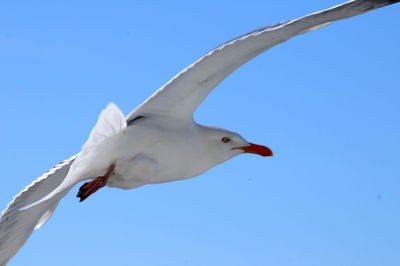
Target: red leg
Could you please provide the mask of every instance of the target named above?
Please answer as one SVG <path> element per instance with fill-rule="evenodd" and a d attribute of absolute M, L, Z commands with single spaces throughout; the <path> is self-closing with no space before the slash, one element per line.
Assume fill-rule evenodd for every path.
<path fill-rule="evenodd" d="M 89 196 L 94 193 L 101 188 L 105 186 L 108 179 L 115 167 L 114 163 L 113 165 L 112 163 L 105 174 L 105 175 L 97 177 L 97 178 L 90 182 L 87 182 L 82 185 L 79 190 L 77 196 L 78 197 L 80 198 L 80 202 L 84 201 Z"/>

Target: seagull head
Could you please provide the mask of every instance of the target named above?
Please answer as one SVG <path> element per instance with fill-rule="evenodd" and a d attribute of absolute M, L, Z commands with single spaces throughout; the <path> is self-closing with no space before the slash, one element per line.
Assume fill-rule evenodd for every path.
<path fill-rule="evenodd" d="M 203 126 L 204 130 L 205 131 L 203 135 L 206 139 L 202 142 L 209 158 L 215 162 L 221 163 L 234 157 L 240 154 L 247 153 L 256 154 L 264 157 L 269 156 L 273 156 L 272 150 L 265 146 L 252 143 L 248 142 L 241 136 L 237 133 L 220 128 L 207 126 Z"/>

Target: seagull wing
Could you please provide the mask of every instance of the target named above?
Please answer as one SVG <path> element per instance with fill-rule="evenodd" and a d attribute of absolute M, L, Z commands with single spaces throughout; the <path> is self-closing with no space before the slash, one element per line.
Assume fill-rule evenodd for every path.
<path fill-rule="evenodd" d="M 293 37 L 322 27 L 335 21 L 355 16 L 380 7 L 398 2 L 399 0 L 353 0 L 326 10 L 314 13 L 298 19 L 284 22 L 260 28 L 238 37 L 217 47 L 183 70 L 157 91 L 141 105 L 132 112 L 127 118 L 128 124 L 137 117 L 149 114 L 161 114 L 176 117 L 192 119 L 193 113 L 210 92 L 223 80 L 243 64 L 274 46 L 286 41 Z"/>
<path fill-rule="evenodd" d="M 31 234 L 34 229 L 37 229 L 44 225 L 51 216 L 60 201 L 80 179 L 74 179 L 74 175 L 68 181 L 69 172 L 83 167 L 87 167 L 87 161 L 91 153 L 96 152 L 97 147 L 104 141 L 112 136 L 121 133 L 126 126 L 126 122 L 124 116 L 118 107 L 114 104 L 110 103 L 105 110 L 102 111 L 96 124 L 92 131 L 88 140 L 83 147 L 81 152 L 58 164 L 36 180 L 19 193 L 3 212 L 0 218 L 0 266 L 5 265 L 24 244 Z"/>
<path fill-rule="evenodd" d="M 37 179 L 17 195 L 15 196 L 13 201 L 9 203 L 7 208 L 3 211 L 0 220 L 0 265 L 5 265 L 15 254 L 22 246 L 31 234 L 33 230 L 41 227 L 50 217 L 57 206 L 60 200 L 69 190 L 62 191 L 59 196 L 51 199 L 43 203 L 21 212 L 20 209 L 39 200 L 51 192 L 60 185 L 68 173 L 70 166 L 77 156 L 76 155 L 56 165 L 46 173 Z"/>

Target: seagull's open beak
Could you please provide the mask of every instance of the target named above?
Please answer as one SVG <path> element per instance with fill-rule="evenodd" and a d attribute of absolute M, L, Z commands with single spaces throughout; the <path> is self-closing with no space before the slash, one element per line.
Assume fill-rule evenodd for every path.
<path fill-rule="evenodd" d="M 248 153 L 257 154 L 261 156 L 273 156 L 273 153 L 268 147 L 251 143 L 250 144 L 249 142 L 250 146 L 246 146 L 231 148 L 234 149 L 241 149 L 245 152 L 243 153 Z"/>

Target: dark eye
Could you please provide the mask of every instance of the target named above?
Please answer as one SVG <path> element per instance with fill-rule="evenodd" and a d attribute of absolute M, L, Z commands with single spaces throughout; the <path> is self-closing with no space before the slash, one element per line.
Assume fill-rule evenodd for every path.
<path fill-rule="evenodd" d="M 231 139 L 227 137 L 224 137 L 220 140 L 224 143 L 227 143 L 231 141 Z"/>

